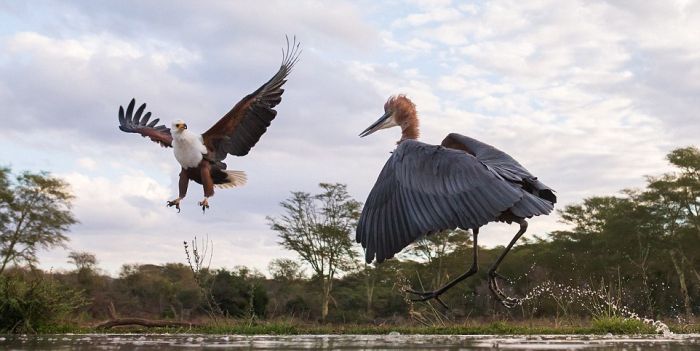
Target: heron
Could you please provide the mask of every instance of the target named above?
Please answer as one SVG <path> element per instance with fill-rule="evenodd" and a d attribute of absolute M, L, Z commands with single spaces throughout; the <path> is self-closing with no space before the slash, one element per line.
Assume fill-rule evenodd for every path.
<path fill-rule="evenodd" d="M 185 121 L 178 119 L 172 122 L 171 128 L 158 124 L 159 119 L 155 119 L 150 122 L 151 112 L 144 113 L 146 106 L 145 102 L 134 112 L 136 100 L 132 99 L 125 111 L 123 107 L 119 107 L 119 129 L 128 133 L 136 133 L 148 138 L 164 147 L 172 147 L 176 159 L 181 166 L 178 185 L 179 189 L 179 196 L 165 204 L 169 207 L 175 207 L 180 213 L 180 202 L 186 195 L 190 180 L 203 185 L 204 199 L 198 203 L 205 212 L 209 207 L 208 199 L 214 195 L 214 188 L 233 188 L 243 186 L 248 180 L 244 171 L 227 170 L 227 166 L 223 161 L 228 155 L 245 156 L 260 139 L 278 113 L 274 108 L 281 102 L 281 97 L 284 91 L 282 87 L 301 53 L 300 45 L 295 38 L 291 44 L 288 37 L 286 51 L 283 47 L 281 66 L 274 76 L 252 93 L 242 99 L 210 128 L 201 135 L 190 131 Z"/>
<path fill-rule="evenodd" d="M 356 241 L 364 247 L 366 263 L 380 263 L 392 257 L 416 240 L 446 230 L 459 228 L 473 232 L 473 259 L 468 270 L 440 288 L 430 291 L 406 290 L 417 301 L 435 300 L 447 308 L 440 296 L 455 285 L 478 272 L 478 242 L 479 228 L 491 222 L 515 223 L 520 226 L 516 234 L 488 271 L 489 289 L 500 303 L 509 308 L 515 306 L 519 300 L 505 295 L 496 279 L 506 279 L 496 271 L 504 258 L 527 229 L 529 217 L 550 214 L 556 202 L 554 190 L 544 184 L 508 154 L 479 140 L 452 132 L 438 146 L 419 142 L 419 121 L 414 102 L 404 95 L 390 96 L 384 105 L 384 114 L 358 136 L 365 137 L 379 130 L 395 127 L 401 127 L 401 138 L 379 175 L 364 205 L 356 231 Z"/>

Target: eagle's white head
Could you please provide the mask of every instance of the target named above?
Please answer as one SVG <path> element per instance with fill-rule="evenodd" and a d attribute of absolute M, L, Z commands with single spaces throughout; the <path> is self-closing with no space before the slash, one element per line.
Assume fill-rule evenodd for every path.
<path fill-rule="evenodd" d="M 176 133 L 181 133 L 185 130 L 187 129 L 187 124 L 182 120 L 179 119 L 172 122 L 172 130 Z"/>

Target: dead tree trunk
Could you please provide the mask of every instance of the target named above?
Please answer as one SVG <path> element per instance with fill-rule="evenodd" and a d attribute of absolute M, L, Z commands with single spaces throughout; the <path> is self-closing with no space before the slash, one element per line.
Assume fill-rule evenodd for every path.
<path fill-rule="evenodd" d="M 191 322 L 172 321 L 166 320 L 153 320 L 138 318 L 116 318 L 97 324 L 95 327 L 99 329 L 107 329 L 118 326 L 132 326 L 155 327 L 192 327 L 199 326 L 202 324 Z"/>
<path fill-rule="evenodd" d="M 140 318 L 119 318 L 117 315 L 116 309 L 112 301 L 108 307 L 108 312 L 110 319 L 95 325 L 95 328 L 100 329 L 107 329 L 118 326 L 132 326 L 155 327 L 189 327 L 202 326 L 198 323 L 180 321 L 158 320 L 152 320 Z"/>

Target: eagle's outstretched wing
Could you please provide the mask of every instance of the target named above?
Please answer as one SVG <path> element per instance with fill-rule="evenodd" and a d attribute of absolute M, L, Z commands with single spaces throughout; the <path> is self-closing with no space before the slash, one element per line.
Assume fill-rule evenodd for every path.
<path fill-rule="evenodd" d="M 270 80 L 255 91 L 245 97 L 239 102 L 225 115 L 221 119 L 202 135 L 204 143 L 210 152 L 208 158 L 214 161 L 221 161 L 229 154 L 240 156 L 245 156 L 259 140 L 277 114 L 274 107 L 281 102 L 281 96 L 284 91 L 281 87 L 286 82 L 286 78 L 299 57 L 300 51 L 300 44 L 295 40 L 290 44 L 287 38 L 287 48 L 283 52 L 283 59 L 280 69 Z"/>
<path fill-rule="evenodd" d="M 158 143 L 164 147 L 172 147 L 172 136 L 169 129 L 164 125 L 157 125 L 159 119 L 157 118 L 149 123 L 151 112 L 147 112 L 143 117 L 142 115 L 146 107 L 145 103 L 140 106 L 134 114 L 135 99 L 132 99 L 129 104 L 125 112 L 121 105 L 119 109 L 119 120 L 120 124 L 119 129 L 125 132 L 132 133 L 136 133 L 140 134 L 144 137 L 148 137 L 153 141 Z"/>
<path fill-rule="evenodd" d="M 458 228 L 469 229 L 478 228 L 493 220 L 520 200 L 524 196 L 519 189 L 510 185 L 496 172 L 485 165 L 476 157 L 463 151 L 427 144 L 413 140 L 406 140 L 401 142 L 383 168 L 363 208 L 356 232 L 356 239 L 365 249 L 365 258 L 368 263 L 376 258 L 378 263 L 392 257 L 406 246 L 421 237 L 445 230 Z"/>

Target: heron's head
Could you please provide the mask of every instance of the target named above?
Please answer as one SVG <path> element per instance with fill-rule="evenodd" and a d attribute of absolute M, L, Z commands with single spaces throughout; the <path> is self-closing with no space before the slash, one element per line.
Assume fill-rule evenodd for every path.
<path fill-rule="evenodd" d="M 410 132 L 412 138 L 416 138 L 417 134 L 418 122 L 415 104 L 403 94 L 389 97 L 384 106 L 384 114 L 376 121 L 361 133 L 360 138 L 369 135 L 379 130 L 399 126 L 402 128 L 403 135 Z"/>
<path fill-rule="evenodd" d="M 185 130 L 187 129 L 187 125 L 183 120 L 179 120 L 179 119 L 172 122 L 172 130 L 178 133 L 180 133 Z"/>

